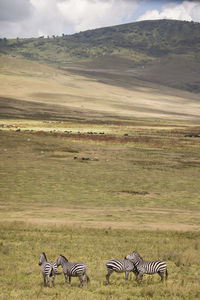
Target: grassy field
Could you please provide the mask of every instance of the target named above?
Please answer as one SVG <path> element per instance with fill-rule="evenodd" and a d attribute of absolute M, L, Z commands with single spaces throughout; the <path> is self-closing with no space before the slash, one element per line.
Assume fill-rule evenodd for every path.
<path fill-rule="evenodd" d="M 0 188 L 1 192 L 0 213 L 1 222 L 0 249 L 2 260 L 0 294 L 1 299 L 81 299 L 195 299 L 200 298 L 199 289 L 200 206 L 199 187 L 200 170 L 199 165 L 199 138 L 186 136 L 199 134 L 199 126 L 178 121 L 144 121 L 76 122 L 3 119 L 0 122 L 0 151 L 1 155 L 0 166 Z M 122 258 L 135 249 L 146 259 L 165 259 L 169 270 L 169 280 L 162 285 L 157 275 L 144 277 L 143 285 L 137 285 L 132 274 L 127 284 L 123 274 L 113 274 L 111 278 L 112 286 L 105 285 L 105 262 L 111 258 Z M 72 261 L 80 260 L 86 262 L 91 283 L 79 289 L 78 279 L 72 279 L 72 286 L 65 287 L 63 275 L 56 278 L 56 288 L 43 288 L 41 271 L 38 265 L 39 256 L 44 250 L 50 260 L 55 260 L 59 254 L 63 254 Z"/>
<path fill-rule="evenodd" d="M 116 71 L 110 66 L 116 63 L 116 57 L 106 57 L 110 64 L 107 70 L 101 68 L 101 57 L 96 59 L 94 65 L 87 64 L 87 68 L 82 64 L 70 65 L 60 68 L 5 55 L 0 55 L 0 155 L 0 252 L 1 256 L 0 279 L 0 299 L 77 299 L 98 300 L 159 299 L 187 300 L 199 299 L 200 267 L 199 251 L 200 247 L 200 155 L 199 96 L 196 89 L 196 94 L 151 83 L 148 76 L 159 73 L 154 65 L 156 71 L 146 72 L 146 80 L 139 80 L 139 75 L 119 64 Z M 111 276 L 112 285 L 106 286 L 105 281 L 106 270 L 105 263 L 110 258 L 123 258 L 135 249 L 147 260 L 162 259 L 167 262 L 169 273 L 169 280 L 161 285 L 158 275 L 146 276 L 142 285 L 136 284 L 133 274 L 125 284 L 123 274 L 115 274 Z M 63 254 L 71 261 L 84 261 L 88 266 L 88 272 L 92 282 L 80 289 L 77 278 L 72 280 L 72 286 L 65 287 L 63 275 L 56 278 L 56 288 L 44 288 L 40 267 L 38 266 L 39 254 L 44 251 L 50 260 L 55 260 L 59 254 Z M 176 65 L 171 61 L 172 70 L 176 71 Z M 169 80 L 178 76 L 176 72 Z M 166 77 L 170 74 L 170 65 Z M 105 67 L 106 55 L 103 59 Z"/>
<path fill-rule="evenodd" d="M 121 230 L 84 228 L 64 226 L 38 225 L 29 225 L 18 222 L 2 224 L 0 231 L 2 241 L 0 245 L 1 257 L 1 273 L 3 273 L 1 280 L 1 299 L 84 299 L 142 299 L 199 299 L 199 233 L 190 232 L 154 231 Z M 142 253 L 146 259 L 159 258 L 164 258 L 168 265 L 169 275 L 167 282 L 161 283 L 158 275 L 148 276 L 147 274 L 142 285 L 136 284 L 133 274 L 131 274 L 128 282 L 124 283 L 124 274 L 115 274 L 111 275 L 111 285 L 106 285 L 105 277 L 106 273 L 105 262 L 109 259 L 115 257 L 122 258 L 136 248 Z M 83 261 L 87 263 L 88 271 L 91 281 L 82 288 L 79 287 L 79 282 L 77 278 L 72 278 L 72 282 L 71 286 L 65 286 L 63 275 L 56 277 L 55 288 L 44 288 L 40 267 L 38 266 L 40 251 L 45 251 L 49 260 L 56 260 L 60 253 L 65 255 L 71 261 Z"/>

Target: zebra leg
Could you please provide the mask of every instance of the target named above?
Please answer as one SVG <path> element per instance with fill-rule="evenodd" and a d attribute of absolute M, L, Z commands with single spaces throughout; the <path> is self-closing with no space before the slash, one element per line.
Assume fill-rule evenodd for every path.
<path fill-rule="evenodd" d="M 43 277 L 44 281 L 44 285 L 46 288 L 47 284 L 46 281 L 46 277 L 44 273 Z"/>
<path fill-rule="evenodd" d="M 140 283 L 142 283 L 143 278 L 143 274 L 141 274 L 140 277 Z"/>
<path fill-rule="evenodd" d="M 68 275 L 67 274 L 64 274 L 65 278 L 65 282 L 67 285 L 67 281 Z"/>
<path fill-rule="evenodd" d="M 136 281 L 142 283 L 143 275 L 143 273 L 138 273 L 136 277 Z"/>
<path fill-rule="evenodd" d="M 114 272 L 113 271 L 112 269 L 108 269 L 108 272 L 106 276 L 107 284 L 110 284 L 109 277 L 110 279 L 110 275 Z"/>
<path fill-rule="evenodd" d="M 55 284 L 54 283 L 55 279 L 55 275 L 53 275 L 52 278 L 52 285 L 54 288 Z"/>
<path fill-rule="evenodd" d="M 128 277 L 130 272 L 128 271 L 126 271 L 125 274 L 125 281 L 128 281 Z"/>
<path fill-rule="evenodd" d="M 81 275 L 79 275 L 80 285 L 81 288 L 83 285 L 83 280 Z"/>
<path fill-rule="evenodd" d="M 165 275 L 165 280 L 167 280 L 168 276 L 168 272 L 166 268 Z"/>
<path fill-rule="evenodd" d="M 163 281 L 164 277 L 164 272 L 162 272 L 158 271 L 158 275 L 161 277 L 161 281 Z"/>
<path fill-rule="evenodd" d="M 83 281 L 86 281 L 87 279 L 87 284 L 90 280 L 90 279 L 86 272 L 85 272 L 83 276 Z"/>
<path fill-rule="evenodd" d="M 47 286 L 50 287 L 50 280 L 49 275 L 45 276 L 47 277 Z"/>
<path fill-rule="evenodd" d="M 139 272 L 138 271 L 136 272 L 133 271 L 133 272 L 135 276 L 135 280 L 137 281 L 137 279 Z"/>
<path fill-rule="evenodd" d="M 71 284 L 71 276 L 69 276 L 69 284 Z"/>
<path fill-rule="evenodd" d="M 87 274 L 86 272 L 85 275 L 87 280 L 87 284 L 90 280 L 90 279 L 88 275 Z"/>

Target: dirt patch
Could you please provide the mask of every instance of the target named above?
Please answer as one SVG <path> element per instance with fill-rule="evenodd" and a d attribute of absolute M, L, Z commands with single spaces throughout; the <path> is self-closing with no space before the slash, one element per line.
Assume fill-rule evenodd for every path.
<path fill-rule="evenodd" d="M 18 217 L 20 218 L 2 218 L 1 220 L 2 222 L 9 221 L 11 222 L 16 221 L 25 222 L 33 224 L 43 225 L 48 224 L 65 225 L 72 226 L 88 228 L 117 229 L 139 230 L 143 231 L 144 230 L 155 230 L 168 231 L 166 230 L 175 231 L 200 231 L 200 227 L 195 225 L 182 224 L 176 223 L 158 223 L 160 224 L 154 223 L 149 223 L 151 222 L 145 223 L 139 223 L 141 224 L 130 222 L 119 222 L 103 221 L 99 222 L 93 221 L 86 221 L 64 220 L 57 220 L 53 219 L 27 218 L 22 218 Z"/>
<path fill-rule="evenodd" d="M 154 209 L 153 208 L 147 209 L 138 208 L 130 209 L 109 208 L 99 209 L 69 208 L 46 208 L 44 212 L 42 208 L 34 208 L 32 209 L 21 211 L 13 211 L 2 214 L 1 221 L 19 221 L 42 225 L 48 224 L 65 225 L 89 228 L 102 228 L 144 230 L 160 230 L 167 231 L 165 230 L 178 231 L 200 231 L 200 227 L 198 222 L 192 222 L 190 218 L 200 219 L 200 213 L 186 210 Z M 148 217 L 154 214 L 162 217 L 159 221 L 156 216 L 155 222 Z M 141 218 L 136 218 L 141 215 Z M 110 214 L 108 216 L 108 210 Z M 171 218 L 172 214 L 174 218 Z M 119 219 L 118 213 L 120 215 Z"/>

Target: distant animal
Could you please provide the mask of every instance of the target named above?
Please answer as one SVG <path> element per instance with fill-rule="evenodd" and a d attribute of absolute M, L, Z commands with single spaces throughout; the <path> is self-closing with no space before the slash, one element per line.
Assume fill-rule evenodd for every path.
<path fill-rule="evenodd" d="M 130 260 L 124 259 L 125 260 L 117 259 L 112 259 L 106 262 L 107 271 L 109 272 L 107 273 L 106 278 L 108 284 L 110 283 L 109 281 L 110 275 L 114 272 L 121 273 L 125 273 L 125 280 L 128 280 L 129 273 L 132 272 L 133 272 L 136 276 L 138 272 L 136 267 L 135 266 Z"/>
<path fill-rule="evenodd" d="M 137 269 L 138 273 L 136 276 L 136 280 L 140 279 L 142 282 L 143 275 L 146 274 L 152 274 L 159 273 L 157 274 L 161 277 L 161 281 L 163 281 L 164 277 L 164 273 L 165 275 L 165 279 L 167 279 L 168 275 L 167 266 L 165 262 L 160 260 L 150 261 L 144 261 L 138 252 L 134 251 L 134 252 L 126 256 L 126 259 L 132 261 Z"/>
<path fill-rule="evenodd" d="M 57 264 L 54 262 L 48 262 L 47 259 L 46 254 L 43 252 L 40 256 L 39 262 L 38 264 L 42 266 L 42 273 L 44 281 L 44 286 L 49 286 L 50 288 L 50 277 L 52 277 L 52 286 L 54 286 L 55 276 L 62 274 L 59 272 L 57 272 Z"/>
<path fill-rule="evenodd" d="M 71 284 L 71 277 L 79 277 L 80 282 L 80 286 L 83 286 L 83 283 L 86 279 L 88 283 L 90 280 L 89 276 L 87 274 L 87 266 L 83 262 L 79 262 L 73 263 L 69 262 L 67 258 L 64 256 L 60 254 L 56 262 L 57 266 L 61 266 L 62 267 L 65 278 L 65 283 L 67 283 L 67 279 L 69 276 L 69 284 Z"/>

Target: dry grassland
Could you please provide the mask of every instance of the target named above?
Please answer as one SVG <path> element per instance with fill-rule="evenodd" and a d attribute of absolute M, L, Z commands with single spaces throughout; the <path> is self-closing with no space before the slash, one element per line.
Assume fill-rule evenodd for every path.
<path fill-rule="evenodd" d="M 199 299 L 200 265 L 199 257 L 200 237 L 200 157 L 199 101 L 197 95 L 146 84 L 143 88 L 134 80 L 132 89 L 114 85 L 113 79 L 102 83 L 98 74 L 95 80 L 89 77 L 29 62 L 22 62 L 10 57 L 6 62 L 1 56 L 0 127 L 0 252 L 1 256 L 0 299 L 43 299 L 132 300 L 145 299 L 164 300 Z M 157 275 L 144 277 L 144 283 L 140 285 L 136 283 L 132 274 L 126 285 L 122 274 L 113 274 L 111 278 L 112 286 L 105 285 L 105 262 L 111 258 L 122 258 L 136 248 L 145 259 L 164 259 L 168 265 L 169 279 L 164 284 L 160 283 Z M 44 250 L 50 260 L 55 260 L 60 253 L 67 257 L 72 261 L 81 260 L 87 263 L 91 283 L 80 290 L 77 279 L 72 279 L 72 286 L 65 287 L 63 276 L 56 278 L 56 288 L 43 288 L 41 271 L 38 265 L 39 256 Z"/>
<path fill-rule="evenodd" d="M 53 106 L 57 105 L 64 110 L 68 109 L 73 112 L 73 115 L 80 116 L 95 116 L 111 118 L 153 118 L 171 120 L 183 120 L 197 121 L 200 113 L 200 107 L 197 95 L 187 92 L 181 92 L 177 90 L 164 87 L 143 82 L 123 74 L 120 75 L 122 79 L 121 86 L 118 85 L 118 80 L 114 84 L 116 74 L 112 73 L 106 79 L 106 74 L 104 74 L 104 83 L 101 82 L 101 72 L 96 72 L 96 77 L 92 78 L 87 71 L 82 75 L 78 75 L 78 73 L 82 74 L 80 69 L 74 74 L 69 70 L 62 71 L 52 67 L 44 66 L 34 62 L 24 62 L 12 57 L 6 58 L 1 55 L 0 60 L 1 72 L 0 76 L 1 82 L 1 88 L 0 95 L 2 104 L 4 98 L 8 98 L 14 101 L 19 100 L 28 101 L 28 103 L 33 102 L 33 110 L 35 103 L 47 104 Z M 126 89 L 126 83 L 128 80 L 131 88 Z"/>

